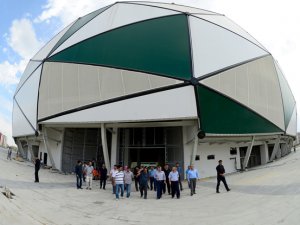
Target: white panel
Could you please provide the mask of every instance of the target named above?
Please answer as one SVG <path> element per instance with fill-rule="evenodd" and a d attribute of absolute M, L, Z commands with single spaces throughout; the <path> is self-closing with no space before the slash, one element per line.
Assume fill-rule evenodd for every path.
<path fill-rule="evenodd" d="M 196 118 L 197 116 L 196 102 L 195 98 L 194 89 L 191 85 L 186 87 L 179 88 L 138 97 L 109 104 L 92 108 L 48 120 L 42 123 L 77 123 L 86 122 L 84 123 L 103 122 L 140 121 L 163 120 L 175 119 Z"/>
<path fill-rule="evenodd" d="M 288 126 L 286 130 L 286 133 L 290 135 L 295 136 L 297 135 L 297 107 L 296 104 L 290 121 Z"/>
<path fill-rule="evenodd" d="M 124 83 L 125 93 L 128 94 L 130 94 L 148 90 L 151 88 L 150 85 L 149 78 L 150 74 L 149 76 L 144 74 L 145 73 L 134 73 L 130 71 L 124 71 L 122 72 L 122 76 Z"/>
<path fill-rule="evenodd" d="M 28 62 L 30 63 L 28 63 L 24 72 L 19 82 L 16 90 L 20 90 L 19 89 L 25 81 L 32 73 L 42 62 L 30 61 Z"/>
<path fill-rule="evenodd" d="M 266 50 L 260 43 L 247 32 L 238 25 L 228 18 L 222 15 L 223 16 L 219 15 L 215 16 L 216 15 L 202 15 L 196 14 L 198 15 L 193 15 L 199 18 L 202 18 L 206 20 L 219 25 L 240 35 L 245 38 L 256 44 L 262 48 Z"/>
<path fill-rule="evenodd" d="M 213 15 L 217 14 L 217 13 L 205 10 L 192 7 L 185 6 L 181 5 L 164 3 L 148 2 L 132 2 L 134 3 L 146 5 L 152 6 L 169 9 L 178 11 L 183 12 L 202 14 L 206 14 Z"/>
<path fill-rule="evenodd" d="M 75 21 L 65 28 L 54 37 L 40 50 L 39 51 L 32 59 L 35 60 L 41 60 L 45 59 L 50 52 L 53 48 L 55 45 L 66 32 L 73 24 Z"/>
<path fill-rule="evenodd" d="M 35 132 L 30 125 L 15 102 L 14 101 L 13 110 L 13 117 L 12 132 L 12 136 L 15 137 L 22 136 L 31 135 L 35 134 Z"/>
<path fill-rule="evenodd" d="M 80 29 L 75 33 L 60 46 L 57 50 L 53 52 L 51 56 L 61 51 L 66 48 L 71 46 L 83 40 L 87 39 L 91 37 L 110 30 L 119 27 L 136 22 L 158 17 L 170 15 L 179 14 L 177 12 L 163 9 L 149 7 L 140 5 L 124 4 L 119 3 L 114 5 L 96 17 Z"/>
<path fill-rule="evenodd" d="M 19 91 L 15 97 L 15 98 L 19 105 L 21 109 L 32 125 L 36 128 L 37 118 L 37 106 L 38 90 L 40 78 L 41 70 L 42 66 L 40 66 L 30 77 L 24 84 Z"/>
<path fill-rule="evenodd" d="M 71 64 L 65 63 L 66 64 L 62 64 L 62 94 L 63 110 L 67 110 L 69 109 L 76 108 L 79 104 L 79 88 L 78 69 L 79 71 L 78 65 Z"/>
<path fill-rule="evenodd" d="M 223 94 L 232 98 L 255 111 L 275 124 L 279 127 L 284 130 L 284 115 L 279 84 L 271 55 L 254 61 L 213 76 L 203 80 L 200 82 L 207 86 Z"/>
<path fill-rule="evenodd" d="M 119 97 L 125 95 L 125 92 L 123 84 L 122 76 L 122 72 L 121 70 L 113 69 L 102 67 L 103 68 L 99 68 L 99 71 L 101 79 L 101 89 L 100 87 L 102 100 L 105 100 L 114 98 Z"/>
<path fill-rule="evenodd" d="M 194 76 L 199 77 L 232 65 L 267 54 L 266 52 L 252 43 L 245 39 L 237 35 L 218 26 L 194 17 L 190 17 L 191 35 L 193 51 L 194 69 Z"/>

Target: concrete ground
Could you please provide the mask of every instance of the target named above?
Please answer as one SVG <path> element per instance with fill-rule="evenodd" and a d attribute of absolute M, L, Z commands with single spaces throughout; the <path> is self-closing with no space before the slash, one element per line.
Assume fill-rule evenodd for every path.
<path fill-rule="evenodd" d="M 40 183 L 34 183 L 34 166 L 28 162 L 6 161 L 6 150 L 0 149 L 0 186 L 7 186 L 15 195 L 11 200 L 0 194 L 0 225 L 19 224 L 26 225 L 45 224 L 49 225 L 60 224 L 64 225 L 87 224 L 91 225 L 96 224 L 148 224 L 213 225 L 217 224 L 226 225 L 273 225 L 277 224 L 292 225 L 300 225 L 300 173 L 299 169 L 300 155 L 300 149 L 297 153 L 293 152 L 284 158 L 277 161 L 246 172 L 227 175 L 227 180 L 232 191 L 226 192 L 223 186 L 219 195 L 215 193 L 216 178 L 203 179 L 197 183 L 196 195 L 190 197 L 186 182 L 184 185 L 184 190 L 181 195 L 181 199 L 171 199 L 169 195 L 164 195 L 162 199 L 156 201 L 154 191 L 149 191 L 148 200 L 140 199 L 139 193 L 134 191 L 130 199 L 121 199 L 117 202 L 111 192 L 111 184 L 107 185 L 107 190 L 100 190 L 98 181 L 93 183 L 93 190 L 76 190 L 75 185 L 75 175 L 62 175 L 43 168 L 40 172 Z"/>

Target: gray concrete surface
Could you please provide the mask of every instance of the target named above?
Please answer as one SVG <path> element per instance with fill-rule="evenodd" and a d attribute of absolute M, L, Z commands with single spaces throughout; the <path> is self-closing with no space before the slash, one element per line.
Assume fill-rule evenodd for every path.
<path fill-rule="evenodd" d="M 109 183 L 106 191 L 99 189 L 99 183 L 94 181 L 93 190 L 76 190 L 74 175 L 63 175 L 44 169 L 40 171 L 40 183 L 34 183 L 34 166 L 28 162 L 6 161 L 6 150 L 0 150 L 0 186 L 7 186 L 15 195 L 11 200 L 0 194 L 0 224 L 6 225 L 11 224 L 33 225 L 38 224 L 64 224 L 82 224 L 155 224 L 196 225 L 273 225 L 277 224 L 292 225 L 300 225 L 300 174 L 299 170 L 300 150 L 292 153 L 284 158 L 277 161 L 246 172 L 227 175 L 227 180 L 232 191 L 226 192 L 223 186 L 219 195 L 215 193 L 216 178 L 211 178 L 198 181 L 197 194 L 191 197 L 186 183 L 181 199 L 172 199 L 167 195 L 156 201 L 154 192 L 150 192 L 147 200 L 140 199 L 139 193 L 134 191 L 130 199 L 122 199 L 116 202 L 111 192 L 111 187 Z"/>

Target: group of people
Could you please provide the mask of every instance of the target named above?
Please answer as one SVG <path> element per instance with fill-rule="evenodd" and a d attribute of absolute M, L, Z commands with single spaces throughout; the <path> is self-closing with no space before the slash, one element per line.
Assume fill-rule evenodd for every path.
<path fill-rule="evenodd" d="M 182 184 L 182 169 L 178 163 L 170 169 L 167 163 L 164 167 L 158 166 L 156 167 L 152 166 L 146 167 L 148 166 L 135 167 L 132 172 L 129 166 L 114 165 L 109 174 L 104 163 L 97 172 L 100 177 L 100 189 L 105 189 L 106 185 L 106 181 L 109 175 L 112 185 L 112 192 L 116 197 L 116 201 L 120 198 L 124 198 L 124 194 L 126 190 L 126 197 L 129 198 L 131 191 L 131 186 L 135 181 L 135 189 L 140 192 L 140 197 L 146 199 L 147 199 L 147 193 L 149 189 L 156 191 L 156 199 L 161 199 L 162 195 L 168 193 L 173 199 L 175 195 L 178 200 L 180 197 L 180 193 L 183 189 Z M 83 164 L 79 159 L 75 168 L 75 172 L 77 180 L 77 189 L 82 189 L 82 180 L 87 184 L 85 189 L 91 190 L 92 188 L 93 174 L 94 168 L 91 161 Z M 200 177 L 198 172 L 193 165 L 190 165 L 185 172 L 191 196 L 196 195 L 196 187 L 197 181 Z M 219 190 L 220 182 L 222 181 L 227 191 L 230 191 L 225 178 L 225 169 L 222 164 L 222 160 L 219 160 L 219 164 L 216 168 L 217 172 L 217 180 L 216 193 L 220 193 Z"/>

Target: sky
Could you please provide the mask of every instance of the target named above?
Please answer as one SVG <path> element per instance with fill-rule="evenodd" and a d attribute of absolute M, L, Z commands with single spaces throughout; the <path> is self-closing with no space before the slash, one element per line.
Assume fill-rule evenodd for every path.
<path fill-rule="evenodd" d="M 0 15 L 0 128 L 0 132 L 4 133 L 8 138 L 8 142 L 11 146 L 14 143 L 12 137 L 12 118 L 13 96 L 17 85 L 29 59 L 56 34 L 70 23 L 79 17 L 116 1 L 109 0 L 27 0 L 1 0 Z M 171 2 L 179 4 L 188 5 L 224 14 L 238 24 L 259 41 L 265 47 L 271 52 L 273 56 L 279 63 L 289 83 L 296 100 L 300 99 L 300 78 L 298 66 L 300 63 L 300 28 L 299 24 L 300 18 L 300 5 L 297 0 L 227 0 L 175 0 L 171 1 L 163 0 L 154 0 L 162 2 Z M 298 132 L 300 129 L 300 123 L 298 120 Z M 300 112 L 300 102 L 297 111 Z"/>

